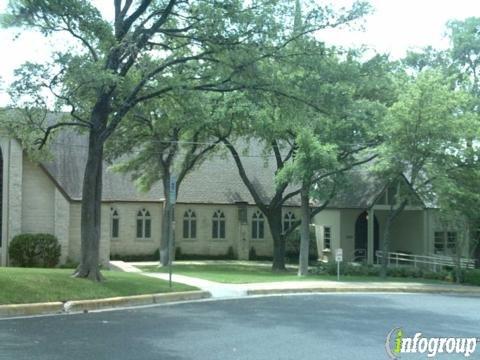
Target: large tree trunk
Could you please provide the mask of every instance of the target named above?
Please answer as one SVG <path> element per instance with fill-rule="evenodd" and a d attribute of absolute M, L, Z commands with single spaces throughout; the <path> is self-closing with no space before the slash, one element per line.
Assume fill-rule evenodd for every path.
<path fill-rule="evenodd" d="M 282 210 L 280 206 L 279 208 L 271 211 L 267 216 L 269 227 L 273 240 L 273 257 L 272 270 L 277 271 L 286 271 L 285 262 L 285 237 L 282 230 Z"/>
<path fill-rule="evenodd" d="M 83 278 L 87 278 L 94 281 L 101 281 L 103 278 L 100 272 L 100 260 L 99 256 L 100 244 L 101 218 L 102 178 L 103 142 L 95 131 L 90 130 L 88 154 L 83 183 L 81 217 L 81 262 L 72 276 Z"/>
<path fill-rule="evenodd" d="M 162 227 L 160 243 L 160 251 L 159 249 L 160 257 L 160 266 L 169 266 L 169 241 L 171 222 L 172 220 L 170 216 L 171 213 L 170 208 L 171 204 L 170 203 L 169 190 L 170 192 L 170 174 L 166 173 L 162 178 L 165 201 L 165 205 L 163 210 L 162 219 Z"/>
<path fill-rule="evenodd" d="M 298 276 L 305 276 L 308 274 L 309 252 L 309 241 L 310 243 L 309 234 L 310 213 L 309 204 L 309 197 L 308 188 L 302 187 L 301 196 L 301 237 L 300 246 L 299 261 Z"/>

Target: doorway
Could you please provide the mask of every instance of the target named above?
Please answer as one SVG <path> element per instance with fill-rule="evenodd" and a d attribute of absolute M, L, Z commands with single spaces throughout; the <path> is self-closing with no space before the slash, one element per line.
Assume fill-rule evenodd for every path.
<path fill-rule="evenodd" d="M 365 211 L 359 215 L 356 221 L 355 226 L 355 250 L 365 250 L 365 253 L 367 253 L 368 245 L 368 213 L 369 212 Z M 374 255 L 379 249 L 379 224 L 376 216 L 374 216 Z"/>

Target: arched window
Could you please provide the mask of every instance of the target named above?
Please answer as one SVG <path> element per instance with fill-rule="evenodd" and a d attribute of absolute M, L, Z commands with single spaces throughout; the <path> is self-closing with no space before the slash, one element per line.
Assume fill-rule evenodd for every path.
<path fill-rule="evenodd" d="M 264 237 L 264 218 L 263 214 L 259 211 L 258 210 L 253 214 L 252 219 L 252 239 L 263 239 Z"/>
<path fill-rule="evenodd" d="M 145 209 L 143 209 L 138 211 L 137 216 L 137 238 L 140 239 L 150 239 L 151 237 L 151 219 L 150 212 Z"/>
<path fill-rule="evenodd" d="M 183 222 L 183 238 L 186 239 L 195 239 L 196 237 L 196 217 L 195 212 L 189 209 L 184 213 Z"/>
<path fill-rule="evenodd" d="M 111 239 L 118 239 L 119 237 L 119 214 L 117 209 L 113 208 L 111 208 Z"/>
<path fill-rule="evenodd" d="M 225 216 L 223 212 L 219 210 L 218 210 L 214 213 L 212 221 L 212 238 L 215 239 L 224 239 L 225 237 Z"/>
<path fill-rule="evenodd" d="M 289 230 L 293 225 L 295 221 L 295 215 L 290 211 L 288 211 L 284 216 L 283 227 L 283 231 L 285 232 Z"/>

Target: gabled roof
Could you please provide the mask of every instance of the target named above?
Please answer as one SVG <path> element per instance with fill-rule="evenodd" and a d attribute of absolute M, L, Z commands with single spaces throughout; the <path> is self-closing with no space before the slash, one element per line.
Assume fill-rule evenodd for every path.
<path fill-rule="evenodd" d="M 371 171 L 367 170 L 369 166 L 365 165 L 352 170 L 347 173 L 347 184 L 339 190 L 334 198 L 329 202 L 329 207 L 338 208 L 355 208 L 366 209 L 372 206 L 377 198 L 381 195 L 385 188 L 385 182 L 381 179 L 373 175 Z"/>
<path fill-rule="evenodd" d="M 197 168 L 186 177 L 180 186 L 178 202 L 195 203 L 229 204 L 239 202 L 255 203 L 240 177 L 236 165 L 228 153 L 214 153 Z M 71 131 L 63 131 L 52 144 L 51 149 L 54 159 L 41 163 L 49 174 L 72 200 L 81 200 L 83 176 L 87 158 L 88 137 Z M 103 172 L 103 201 L 162 201 L 165 196 L 160 182 L 156 183 L 148 192 L 140 192 L 131 180 L 131 175 L 113 172 L 105 162 Z M 261 197 L 267 201 L 274 194 L 274 166 L 273 159 L 266 159 L 262 157 L 262 146 L 258 143 L 252 142 L 248 147 L 248 152 L 242 159 L 248 175 Z M 298 201 L 294 198 L 285 205 L 296 205 Z M 247 147 L 246 143 L 242 143 L 242 147 Z"/>
<path fill-rule="evenodd" d="M 205 161 L 186 177 L 180 187 L 178 203 L 231 204 L 237 202 L 246 202 L 250 204 L 254 204 L 252 197 L 240 177 L 235 163 L 226 151 L 210 155 Z M 51 148 L 53 160 L 42 163 L 43 167 L 69 197 L 73 200 L 81 200 L 83 176 L 87 158 L 87 150 L 88 140 L 87 136 L 71 131 L 63 131 L 54 141 Z M 329 208 L 357 208 L 366 209 L 373 205 L 385 190 L 386 182 L 375 176 L 368 169 L 368 164 L 354 169 L 348 173 L 348 184 L 329 203 Z M 248 175 L 261 197 L 267 202 L 272 197 L 275 188 L 274 175 L 275 167 L 273 158 L 266 158 L 262 156 L 263 146 L 258 142 L 238 142 L 240 149 L 249 149 L 244 152 L 239 150 Z M 140 192 L 131 180 L 131 175 L 113 172 L 105 162 L 103 172 L 103 201 L 134 201 L 138 202 L 157 201 L 163 201 L 164 193 L 160 182 L 156 183 L 148 192 Z M 299 206 L 299 197 L 294 197 L 284 205 Z M 287 191 L 295 190 L 292 186 Z"/>

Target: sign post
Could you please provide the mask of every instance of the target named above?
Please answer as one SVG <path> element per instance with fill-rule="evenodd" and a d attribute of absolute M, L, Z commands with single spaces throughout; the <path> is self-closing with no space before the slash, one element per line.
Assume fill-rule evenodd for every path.
<path fill-rule="evenodd" d="M 173 247 L 174 225 L 175 227 L 174 214 L 174 207 L 176 200 L 176 184 L 177 180 L 175 175 L 172 174 L 170 178 L 169 189 L 169 201 L 170 205 L 168 210 L 169 212 L 169 225 L 168 248 L 169 270 L 169 287 L 172 288 L 172 277 Z"/>
<path fill-rule="evenodd" d="M 343 260 L 343 249 L 339 248 L 337 248 L 335 254 L 335 260 L 337 264 L 337 281 L 340 281 L 340 264 Z"/>

